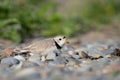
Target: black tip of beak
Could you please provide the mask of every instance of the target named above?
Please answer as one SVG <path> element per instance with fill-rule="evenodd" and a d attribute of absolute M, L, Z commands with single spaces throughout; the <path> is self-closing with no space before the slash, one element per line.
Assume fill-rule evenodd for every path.
<path fill-rule="evenodd" d="M 64 35 L 63 39 L 67 38 L 65 37 Z"/>

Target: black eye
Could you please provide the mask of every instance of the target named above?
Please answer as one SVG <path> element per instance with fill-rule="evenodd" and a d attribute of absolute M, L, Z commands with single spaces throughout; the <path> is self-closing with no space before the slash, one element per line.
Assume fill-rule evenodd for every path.
<path fill-rule="evenodd" d="M 65 37 L 64 35 L 63 39 L 67 38 Z"/>
<path fill-rule="evenodd" d="M 61 39 L 62 38 L 58 39 L 61 40 Z"/>
<path fill-rule="evenodd" d="M 77 52 L 74 54 L 79 55 L 79 53 Z"/>

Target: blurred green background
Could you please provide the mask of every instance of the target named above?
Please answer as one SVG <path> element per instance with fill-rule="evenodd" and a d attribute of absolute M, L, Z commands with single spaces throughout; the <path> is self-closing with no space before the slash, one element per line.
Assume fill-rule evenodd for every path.
<path fill-rule="evenodd" d="M 100 26 L 103 25 L 107 25 L 115 21 L 119 21 L 120 19 L 120 0 L 0 0 L 0 37 L 3 38 L 9 39 L 16 42 L 20 42 L 22 40 L 26 38 L 32 37 L 47 36 L 52 36 L 62 34 L 68 36 L 74 36 L 78 34 L 82 34 L 92 30 L 98 30 L 105 27 Z M 108 27 L 110 26 L 105 26 Z"/>

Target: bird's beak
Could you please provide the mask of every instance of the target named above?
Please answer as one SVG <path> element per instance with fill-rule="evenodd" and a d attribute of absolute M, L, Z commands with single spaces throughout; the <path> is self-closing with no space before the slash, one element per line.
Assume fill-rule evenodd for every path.
<path fill-rule="evenodd" d="M 69 44 L 69 41 L 67 40 L 66 39 L 65 44 Z"/>

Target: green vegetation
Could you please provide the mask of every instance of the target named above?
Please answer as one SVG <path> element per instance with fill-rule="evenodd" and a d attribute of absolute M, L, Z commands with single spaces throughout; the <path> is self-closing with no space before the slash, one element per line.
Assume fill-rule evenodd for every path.
<path fill-rule="evenodd" d="M 72 36 L 80 32 L 82 33 L 97 28 L 97 27 L 92 26 L 95 24 L 99 24 L 108 23 L 114 19 L 112 18 L 119 18 L 120 10 L 120 1 L 118 0 L 86 0 L 86 4 L 83 7 L 83 11 L 79 12 L 77 16 L 78 17 L 70 16 L 67 18 L 62 15 L 61 16 L 58 12 L 58 3 L 52 0 L 0 0 L 0 37 L 7 38 L 18 42 L 25 38 L 33 36 L 51 36 L 59 34 L 63 34 L 68 36 Z M 79 10 L 79 5 L 78 8 Z"/>
<path fill-rule="evenodd" d="M 120 1 L 118 0 L 91 0 L 93 1 L 89 1 L 89 4 L 88 2 L 86 9 L 85 7 L 84 11 L 82 11 L 80 15 L 83 19 L 88 20 L 88 22 L 103 23 L 108 23 L 113 19 L 120 16 L 120 7 L 119 9 L 120 5 Z"/>

